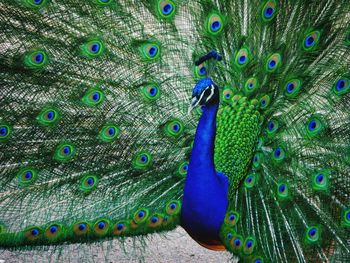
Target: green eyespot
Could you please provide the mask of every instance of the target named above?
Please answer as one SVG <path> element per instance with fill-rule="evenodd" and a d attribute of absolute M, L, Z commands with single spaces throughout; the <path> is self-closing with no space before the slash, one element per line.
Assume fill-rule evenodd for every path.
<path fill-rule="evenodd" d="M 309 119 L 305 128 L 306 129 L 306 133 L 309 138 L 313 138 L 317 136 L 323 132 L 325 128 L 325 125 L 323 121 L 320 117 L 321 116 L 311 116 Z"/>
<path fill-rule="evenodd" d="M 134 157 L 132 163 L 133 168 L 139 170 L 145 170 L 149 168 L 151 166 L 152 162 L 152 154 L 146 151 L 141 151 L 143 152 L 138 152 Z"/>
<path fill-rule="evenodd" d="M 99 237 L 105 236 L 108 233 L 109 229 L 110 223 L 108 219 L 103 218 L 98 220 L 97 220 L 93 226 L 93 230 L 95 235 Z"/>
<path fill-rule="evenodd" d="M 277 4 L 275 0 L 271 0 L 269 1 L 265 1 L 265 5 L 264 3 L 261 13 L 261 16 L 264 22 L 269 22 L 273 20 L 276 17 L 277 13 Z"/>
<path fill-rule="evenodd" d="M 289 199 L 290 195 L 289 186 L 289 184 L 285 182 L 281 182 L 277 184 L 277 191 L 276 189 L 278 199 L 283 200 Z"/>
<path fill-rule="evenodd" d="M 145 61 L 152 61 L 156 59 L 160 56 L 161 53 L 160 46 L 158 43 L 152 42 L 148 42 L 150 43 L 143 43 L 139 49 L 141 53 L 142 57 Z"/>
<path fill-rule="evenodd" d="M 141 90 L 143 97 L 148 101 L 153 101 L 157 100 L 160 96 L 160 91 L 159 87 L 154 82 L 143 87 Z"/>
<path fill-rule="evenodd" d="M 91 59 L 101 56 L 105 50 L 105 46 L 102 40 L 100 39 L 89 39 L 89 40 L 82 44 L 80 47 L 81 54 L 85 57 Z"/>
<path fill-rule="evenodd" d="M 30 227 L 29 227 L 24 230 L 24 234 L 25 238 L 28 242 L 32 242 L 36 241 L 42 237 L 43 231 L 40 227 L 34 226 Z"/>
<path fill-rule="evenodd" d="M 288 81 L 287 81 L 285 85 L 284 92 L 284 93 L 286 97 L 291 99 L 296 97 L 299 93 L 300 92 L 302 83 L 301 80 L 297 79 L 292 79 Z"/>
<path fill-rule="evenodd" d="M 105 96 L 103 92 L 98 88 L 90 88 L 86 93 L 82 99 L 82 101 L 85 105 L 90 106 L 96 106 L 100 104 L 104 101 Z"/>
<path fill-rule="evenodd" d="M 144 208 L 141 208 L 141 209 L 135 212 L 133 217 L 133 221 L 137 224 L 141 224 L 145 222 L 146 222 L 147 219 L 149 215 L 149 213 L 148 209 Z"/>
<path fill-rule="evenodd" d="M 51 126 L 57 122 L 59 120 L 60 116 L 59 112 L 56 109 L 52 108 L 44 108 L 39 114 L 37 117 L 38 122 L 42 125 L 45 126 Z"/>
<path fill-rule="evenodd" d="M 178 168 L 178 175 L 181 177 L 186 177 L 188 169 L 188 165 L 189 165 L 188 161 L 185 161 L 181 162 Z"/>
<path fill-rule="evenodd" d="M 222 101 L 227 103 L 230 104 L 231 104 L 234 93 L 233 93 L 232 89 L 228 88 L 225 88 L 222 93 Z"/>
<path fill-rule="evenodd" d="M 224 25 L 223 22 L 223 18 L 220 14 L 213 12 L 208 16 L 206 24 L 206 27 L 207 31 L 210 35 L 215 36 L 221 33 L 223 29 Z"/>
<path fill-rule="evenodd" d="M 173 119 L 175 120 L 168 121 L 164 127 L 164 131 L 165 135 L 169 136 L 170 137 L 176 138 L 180 136 L 184 131 L 184 126 L 183 122 L 177 119 Z"/>
<path fill-rule="evenodd" d="M 282 57 L 280 53 L 275 53 L 271 55 L 267 58 L 267 59 L 265 67 L 266 71 L 270 73 L 277 71 L 280 67 L 282 63 Z"/>
<path fill-rule="evenodd" d="M 345 77 L 340 77 L 342 78 L 337 79 L 333 86 L 333 87 L 332 91 L 338 96 L 344 95 L 345 94 L 349 92 L 350 88 L 350 81 L 349 79 Z"/>
<path fill-rule="evenodd" d="M 54 159 L 60 162 L 66 162 L 71 160 L 76 154 L 76 150 L 74 145 L 69 143 L 61 143 L 61 144 L 57 146 L 54 157 Z"/>
<path fill-rule="evenodd" d="M 37 70 L 41 69 L 49 63 L 47 62 L 49 62 L 47 53 L 43 50 L 39 49 L 37 49 L 27 53 L 24 57 L 24 63 L 26 67 L 30 69 Z"/>
<path fill-rule="evenodd" d="M 171 216 L 175 216 L 178 215 L 181 211 L 181 202 L 176 200 L 175 200 L 168 202 L 166 206 L 166 213 Z"/>
<path fill-rule="evenodd" d="M 117 139 L 120 133 L 120 130 L 116 125 L 112 124 L 106 124 L 101 130 L 98 137 L 100 139 L 104 142 L 111 142 Z"/>
<path fill-rule="evenodd" d="M 158 0 L 157 10 L 159 15 L 163 18 L 168 19 L 173 17 L 176 11 L 176 6 L 173 1 L 169 0 Z"/>
<path fill-rule="evenodd" d="M 231 210 L 226 213 L 225 219 L 224 221 L 225 225 L 230 226 L 234 226 L 238 223 L 240 216 L 238 212 Z"/>
<path fill-rule="evenodd" d="M 194 72 L 196 77 L 200 79 L 206 77 L 208 72 L 208 66 L 206 62 L 203 63 L 199 65 L 194 67 Z"/>
<path fill-rule="evenodd" d="M 51 225 L 47 227 L 44 233 L 44 234 L 47 239 L 51 241 L 55 241 L 57 240 L 64 235 L 64 230 L 62 225 L 57 223 L 52 223 Z"/>
<path fill-rule="evenodd" d="M 4 123 L 0 123 L 0 142 L 5 142 L 9 137 L 11 133 L 11 129 L 12 130 L 10 126 Z"/>
<path fill-rule="evenodd" d="M 349 209 L 345 209 L 342 214 L 342 226 L 346 227 L 350 227 L 350 209 L 348 208 Z"/>
<path fill-rule="evenodd" d="M 312 244 L 318 243 L 319 239 L 320 241 L 321 233 L 320 228 L 317 226 L 310 226 L 312 227 L 308 227 L 305 234 L 305 241 L 306 243 L 311 245 Z"/>
<path fill-rule="evenodd" d="M 39 9 L 45 6 L 48 2 L 48 0 L 23 0 L 25 5 L 28 7 L 29 7 L 33 9 Z"/>
<path fill-rule="evenodd" d="M 244 91 L 246 95 L 250 95 L 251 94 L 259 88 L 259 83 L 257 78 L 253 77 L 251 78 L 249 78 L 246 82 L 244 87 Z"/>
<path fill-rule="evenodd" d="M 270 97 L 267 95 L 263 95 L 265 96 L 261 97 L 260 102 L 259 100 L 260 107 L 263 111 L 264 110 L 270 105 Z"/>
<path fill-rule="evenodd" d="M 248 189 L 250 189 L 254 187 L 257 183 L 259 176 L 257 173 L 251 173 L 247 175 L 244 181 L 244 186 Z"/>
<path fill-rule="evenodd" d="M 272 153 L 272 159 L 274 162 L 279 164 L 280 163 L 285 160 L 286 156 L 286 153 L 283 147 L 281 146 L 279 146 L 275 148 Z"/>
<path fill-rule="evenodd" d="M 303 41 L 302 44 L 303 50 L 308 51 L 312 51 L 316 49 L 318 45 L 320 39 L 321 33 L 320 31 L 313 31 L 304 35 Z"/>
<path fill-rule="evenodd" d="M 267 126 L 266 131 L 269 138 L 275 137 L 274 136 L 277 132 L 279 128 L 279 122 L 275 119 L 271 119 L 267 124 Z"/>
<path fill-rule="evenodd" d="M 312 188 L 317 191 L 327 191 L 329 187 L 329 181 L 330 171 L 328 170 L 323 170 L 316 173 L 312 176 Z"/>
<path fill-rule="evenodd" d="M 246 66 L 250 61 L 250 53 L 248 49 L 247 48 L 243 48 L 236 52 L 234 63 L 235 66 L 240 69 Z"/>
<path fill-rule="evenodd" d="M 253 253 L 256 246 L 256 242 L 255 238 L 251 237 L 247 237 L 245 240 L 243 248 L 243 253 L 247 255 L 251 255 Z"/>
<path fill-rule="evenodd" d="M 32 184 L 36 181 L 37 177 L 37 172 L 35 169 L 29 168 L 24 168 L 20 170 L 17 175 L 18 179 L 19 186 L 24 187 L 25 187 Z"/>
<path fill-rule="evenodd" d="M 81 190 L 86 193 L 88 193 L 97 188 L 98 180 L 97 176 L 91 174 L 87 174 L 81 179 L 79 184 L 80 190 Z"/>

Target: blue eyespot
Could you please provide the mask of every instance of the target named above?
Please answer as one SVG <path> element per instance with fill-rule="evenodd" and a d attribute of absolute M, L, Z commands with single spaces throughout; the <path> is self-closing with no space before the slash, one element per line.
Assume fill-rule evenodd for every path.
<path fill-rule="evenodd" d="M 253 87 L 253 83 L 249 83 L 248 86 L 249 89 L 252 89 Z"/>
<path fill-rule="evenodd" d="M 149 91 L 150 96 L 152 97 L 156 95 L 157 91 L 158 90 L 154 87 L 152 87 Z"/>
<path fill-rule="evenodd" d="M 145 214 L 143 211 L 140 211 L 138 214 L 139 219 L 140 218 L 143 218 Z"/>
<path fill-rule="evenodd" d="M 94 92 L 96 93 L 93 93 L 92 97 L 93 101 L 98 101 L 100 98 L 100 94 L 98 92 Z"/>
<path fill-rule="evenodd" d="M 243 56 L 239 57 L 239 62 L 237 62 L 241 65 L 245 63 L 246 61 L 246 56 Z"/>
<path fill-rule="evenodd" d="M 235 239 L 234 244 L 236 246 L 240 246 L 241 244 L 241 243 L 240 239 L 236 238 L 238 239 Z"/>
<path fill-rule="evenodd" d="M 230 215 L 229 216 L 229 220 L 232 221 L 236 219 L 236 215 L 232 214 Z"/>
<path fill-rule="evenodd" d="M 33 236 L 38 236 L 39 234 L 39 230 L 35 228 L 31 230 L 32 237 Z"/>
<path fill-rule="evenodd" d="M 25 171 L 25 178 L 26 180 L 30 180 L 32 178 L 33 174 L 31 171 L 27 171 L 26 173 Z"/>
<path fill-rule="evenodd" d="M 324 179 L 324 175 L 323 174 L 319 174 L 318 176 L 317 174 L 316 180 L 318 183 L 322 183 L 322 182 Z"/>
<path fill-rule="evenodd" d="M 108 133 L 111 137 L 112 136 L 115 134 L 115 129 L 112 127 L 108 129 Z"/>
<path fill-rule="evenodd" d="M 84 231 L 86 229 L 86 225 L 84 224 L 79 224 L 79 227 L 78 227 L 80 231 Z"/>
<path fill-rule="evenodd" d="M 158 222 L 158 218 L 156 217 L 152 217 L 151 220 L 152 223 L 154 224 Z"/>
<path fill-rule="evenodd" d="M 165 5 L 164 6 L 162 9 L 162 13 L 165 15 L 167 15 L 171 13 L 173 9 L 173 6 L 169 3 Z"/>
<path fill-rule="evenodd" d="M 281 184 L 279 187 L 279 192 L 283 193 L 286 189 L 286 185 L 285 184 Z"/>
<path fill-rule="evenodd" d="M 311 228 L 309 231 L 309 235 L 310 237 L 314 237 L 316 235 L 317 231 L 317 229 L 315 228 Z"/>
<path fill-rule="evenodd" d="M 346 213 L 346 219 L 350 221 L 350 211 Z"/>
<path fill-rule="evenodd" d="M 38 52 L 35 57 L 35 62 L 38 64 L 42 63 L 44 59 L 44 57 L 43 53 L 39 52 Z"/>
<path fill-rule="evenodd" d="M 287 91 L 288 93 L 292 93 L 293 92 L 295 87 L 293 83 L 288 83 L 287 87 Z"/>
<path fill-rule="evenodd" d="M 55 234 L 58 230 L 57 226 L 51 226 L 49 230 L 52 234 Z"/>
<path fill-rule="evenodd" d="M 200 68 L 199 73 L 201 76 L 206 74 L 207 73 L 206 66 L 205 68 L 204 66 Z"/>
<path fill-rule="evenodd" d="M 91 45 L 91 52 L 94 53 L 98 53 L 99 49 L 100 51 L 100 47 L 99 43 L 95 43 Z"/>
<path fill-rule="evenodd" d="M 106 225 L 105 222 L 102 221 L 98 223 L 98 227 L 101 231 L 102 230 L 104 229 Z"/>
<path fill-rule="evenodd" d="M 272 17 L 274 13 L 274 9 L 271 7 L 267 7 L 264 11 L 264 16 L 267 18 L 271 18 Z"/>
<path fill-rule="evenodd" d="M 246 242 L 246 247 L 248 248 L 252 247 L 253 243 L 253 241 L 249 240 Z"/>
<path fill-rule="evenodd" d="M 87 179 L 87 183 L 90 187 L 91 186 L 94 184 L 94 179 L 91 177 Z"/>
<path fill-rule="evenodd" d="M 309 125 L 309 129 L 310 131 L 314 131 L 315 130 L 317 126 L 317 122 L 315 120 L 311 120 L 313 121 L 310 121 Z"/>
<path fill-rule="evenodd" d="M 177 207 L 175 203 L 172 203 L 170 206 L 170 208 L 173 210 L 177 208 L 175 207 Z"/>
<path fill-rule="evenodd" d="M 142 155 L 141 158 L 141 162 L 143 162 L 143 163 L 147 162 L 148 158 L 146 155 Z"/>
<path fill-rule="evenodd" d="M 268 65 L 269 65 L 269 69 L 273 69 L 276 65 L 276 61 L 275 60 L 271 60 Z"/>
<path fill-rule="evenodd" d="M 154 57 L 157 53 L 158 49 L 156 46 L 153 46 L 149 49 L 148 54 L 150 57 Z"/>
<path fill-rule="evenodd" d="M 173 130 L 177 132 L 180 128 L 181 127 L 177 124 L 174 124 L 173 126 Z"/>
<path fill-rule="evenodd" d="M 312 46 L 314 44 L 315 40 L 313 36 L 311 35 L 305 38 L 305 45 L 307 48 Z"/>
<path fill-rule="evenodd" d="M 338 80 L 338 81 L 336 85 L 336 89 L 339 91 L 343 90 L 345 87 L 345 81 L 342 79 Z"/>
<path fill-rule="evenodd" d="M 117 230 L 121 231 L 124 227 L 124 225 L 122 224 L 118 224 L 117 226 Z"/>
<path fill-rule="evenodd" d="M 71 148 L 69 146 L 65 146 L 63 149 L 63 153 L 66 155 L 69 155 L 71 152 Z"/>
<path fill-rule="evenodd" d="M 263 107 L 266 103 L 266 100 L 261 100 L 261 104 Z"/>
<path fill-rule="evenodd" d="M 215 22 L 211 23 L 210 27 L 213 32 L 214 32 L 218 31 L 221 27 L 221 25 L 220 21 L 213 21 Z"/>
<path fill-rule="evenodd" d="M 186 164 L 184 165 L 183 166 L 183 170 L 187 171 L 188 169 L 188 165 Z"/>
<path fill-rule="evenodd" d="M 274 153 L 275 157 L 278 158 L 280 157 L 281 153 L 281 149 L 279 148 L 277 148 Z"/>
<path fill-rule="evenodd" d="M 7 127 L 0 127 L 0 136 L 6 136 L 8 132 L 8 131 Z"/>
<path fill-rule="evenodd" d="M 250 184 L 252 182 L 253 178 L 253 176 L 249 176 L 246 180 L 248 184 L 249 183 Z"/>
<path fill-rule="evenodd" d="M 275 126 L 273 121 L 270 121 L 268 124 L 268 128 L 270 131 L 274 129 Z"/>
<path fill-rule="evenodd" d="M 49 120 L 49 121 L 53 120 L 55 116 L 55 112 L 51 111 L 50 111 L 48 112 L 47 113 L 47 120 Z"/>

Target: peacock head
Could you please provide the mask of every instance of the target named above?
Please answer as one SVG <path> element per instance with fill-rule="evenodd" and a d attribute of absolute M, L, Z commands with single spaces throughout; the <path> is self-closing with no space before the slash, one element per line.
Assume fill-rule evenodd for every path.
<path fill-rule="evenodd" d="M 188 113 L 189 113 L 197 106 L 201 106 L 203 105 L 207 106 L 211 104 L 214 104 L 219 102 L 219 91 L 218 87 L 213 81 L 211 78 L 205 78 L 200 80 L 199 80 L 193 89 L 192 94 L 192 102 L 189 108 Z"/>

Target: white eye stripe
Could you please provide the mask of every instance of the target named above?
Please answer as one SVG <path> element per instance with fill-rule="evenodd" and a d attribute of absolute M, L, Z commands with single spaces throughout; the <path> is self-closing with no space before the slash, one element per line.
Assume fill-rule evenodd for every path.
<path fill-rule="evenodd" d="M 211 87 L 210 92 L 211 92 L 209 96 L 207 97 L 206 102 L 207 102 L 211 99 L 214 94 L 214 87 L 212 84 Z"/>

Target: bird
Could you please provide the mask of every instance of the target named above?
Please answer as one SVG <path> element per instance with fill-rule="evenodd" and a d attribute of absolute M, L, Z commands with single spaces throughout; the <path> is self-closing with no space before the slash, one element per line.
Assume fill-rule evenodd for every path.
<path fill-rule="evenodd" d="M 86 0 L 18 0 L 0 2 L 0 76 L 0 247 L 5 250 L 34 251 L 50 248 L 57 254 L 71 244 L 86 244 L 92 247 L 105 240 L 117 240 L 123 243 L 126 237 L 140 238 L 147 247 L 148 236 L 153 233 L 166 233 L 180 226 L 199 244 L 211 250 L 228 251 L 242 262 L 350 262 L 350 248 L 350 5 L 344 0 L 221 0 Z M 94 253 L 93 249 L 80 256 L 86 262 Z"/>

